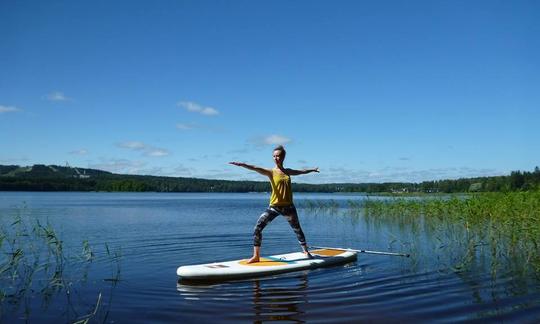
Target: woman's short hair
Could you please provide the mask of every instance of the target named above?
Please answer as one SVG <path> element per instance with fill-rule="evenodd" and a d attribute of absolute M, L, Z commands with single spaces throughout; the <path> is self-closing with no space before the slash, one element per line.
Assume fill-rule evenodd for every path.
<path fill-rule="evenodd" d="M 273 150 L 274 151 L 281 151 L 283 155 L 284 158 L 286 154 L 286 152 L 285 148 L 281 145 L 276 146 Z"/>

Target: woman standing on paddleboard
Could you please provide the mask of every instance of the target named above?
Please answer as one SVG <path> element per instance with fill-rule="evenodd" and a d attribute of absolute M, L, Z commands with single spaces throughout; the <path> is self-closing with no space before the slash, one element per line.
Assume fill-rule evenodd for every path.
<path fill-rule="evenodd" d="M 230 164 L 242 167 L 259 173 L 268 177 L 271 183 L 272 193 L 270 199 L 270 205 L 266 210 L 259 218 L 254 230 L 254 248 L 252 258 L 247 261 L 247 263 L 259 262 L 260 256 L 260 249 L 262 241 L 262 229 L 280 214 L 285 217 L 294 231 L 303 250 L 307 257 L 312 257 L 308 250 L 304 234 L 300 226 L 296 209 L 293 203 L 293 199 L 291 181 L 291 176 L 305 174 L 313 172 L 319 172 L 319 168 L 299 170 L 284 168 L 283 164 L 286 153 L 284 147 L 280 145 L 273 150 L 273 157 L 276 167 L 272 169 L 267 169 L 240 162 L 230 162 Z"/>

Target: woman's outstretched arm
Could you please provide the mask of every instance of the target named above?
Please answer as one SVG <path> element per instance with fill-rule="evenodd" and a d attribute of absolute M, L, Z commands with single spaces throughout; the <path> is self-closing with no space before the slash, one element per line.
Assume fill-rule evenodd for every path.
<path fill-rule="evenodd" d="M 318 173 L 320 172 L 318 167 L 316 167 L 316 168 L 299 170 L 290 169 L 286 169 L 288 175 L 298 175 L 307 174 L 312 172 L 316 172 Z"/>
<path fill-rule="evenodd" d="M 272 176 L 272 171 L 268 169 L 262 168 L 257 166 L 251 165 L 241 162 L 229 162 L 229 164 L 230 164 L 246 168 L 247 169 L 258 172 L 258 173 L 269 177 Z"/>

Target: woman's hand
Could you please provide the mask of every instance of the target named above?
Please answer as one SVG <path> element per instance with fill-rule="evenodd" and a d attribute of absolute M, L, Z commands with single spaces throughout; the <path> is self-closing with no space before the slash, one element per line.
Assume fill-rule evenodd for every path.
<path fill-rule="evenodd" d="M 245 163 L 233 161 L 228 163 L 236 166 L 243 166 L 244 164 Z"/>

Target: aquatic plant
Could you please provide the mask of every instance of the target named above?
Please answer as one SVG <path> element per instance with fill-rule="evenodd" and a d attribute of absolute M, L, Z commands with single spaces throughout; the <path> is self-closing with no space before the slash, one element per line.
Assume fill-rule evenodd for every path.
<path fill-rule="evenodd" d="M 482 193 L 453 195 L 391 196 L 367 196 L 363 199 L 349 200 L 343 212 L 355 218 L 362 219 L 366 225 L 381 229 L 389 225 L 399 230 L 407 239 L 393 238 L 389 246 L 398 243 L 415 257 L 415 249 L 426 249 L 420 246 L 420 236 L 428 236 L 434 244 L 434 252 L 442 266 L 458 271 L 470 270 L 486 263 L 494 278 L 500 270 L 511 268 L 521 271 L 532 271 L 540 278 L 540 191 Z M 331 214 L 335 212 L 335 205 L 324 201 L 307 201 L 305 207 L 314 212 Z"/>
<path fill-rule="evenodd" d="M 455 270 L 464 269 L 475 261 L 479 253 L 485 249 L 489 250 L 492 273 L 495 277 L 497 271 L 503 263 L 508 264 L 512 262 L 531 268 L 540 274 L 540 191 L 529 192 L 483 193 L 467 195 L 417 199 L 398 198 L 388 199 L 366 199 L 362 206 L 366 218 L 371 219 L 405 222 L 411 224 L 421 224 L 439 237 L 443 247 L 448 253 L 453 253 L 452 249 L 459 251 L 457 261 L 454 265 Z"/>
<path fill-rule="evenodd" d="M 305 208 L 309 210 L 309 212 L 314 213 L 322 212 L 329 213 L 336 213 L 340 207 L 339 203 L 333 199 L 327 200 L 313 200 L 307 199 L 297 204 L 299 208 Z"/>
<path fill-rule="evenodd" d="M 10 216 L 0 215 L 0 321 L 4 315 L 6 307 L 10 309 L 10 314 L 22 312 L 26 320 L 30 320 L 31 308 L 31 301 L 41 297 L 45 308 L 57 297 L 63 295 L 66 301 L 65 315 L 69 321 L 77 320 L 82 323 L 87 322 L 97 314 L 102 297 L 100 291 L 94 310 L 86 315 L 80 315 L 79 307 L 72 299 L 78 283 L 86 282 L 90 266 L 97 256 L 87 239 L 82 241 L 81 253 L 66 253 L 74 249 L 66 249 L 65 244 L 58 232 L 50 222 L 33 218 L 24 206 L 15 210 L 15 214 Z M 112 281 L 114 285 L 120 280 L 120 263 L 121 255 L 118 248 L 113 251 L 106 245 L 107 254 L 103 257 L 111 262 Z"/>

